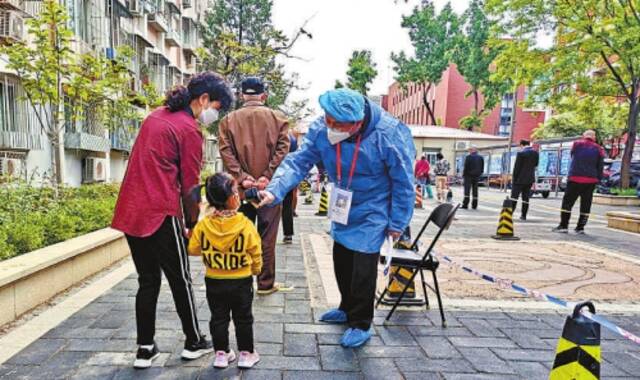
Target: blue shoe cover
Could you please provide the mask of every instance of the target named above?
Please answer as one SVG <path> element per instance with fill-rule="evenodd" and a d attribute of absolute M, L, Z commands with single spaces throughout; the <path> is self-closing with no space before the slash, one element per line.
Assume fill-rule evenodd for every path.
<path fill-rule="evenodd" d="M 363 330 L 355 328 L 349 328 L 344 334 L 340 342 L 343 347 L 348 348 L 353 348 L 360 347 L 368 341 L 372 335 L 371 330 Z"/>
<path fill-rule="evenodd" d="M 334 323 L 338 324 L 347 322 L 347 316 L 345 312 L 339 309 L 332 309 L 322 314 L 320 318 L 320 321 L 328 323 Z"/>

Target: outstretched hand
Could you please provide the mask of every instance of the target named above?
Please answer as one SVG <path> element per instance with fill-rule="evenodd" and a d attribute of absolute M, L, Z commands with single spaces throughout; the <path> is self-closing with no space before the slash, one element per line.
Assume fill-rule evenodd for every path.
<path fill-rule="evenodd" d="M 259 204 L 258 203 L 258 208 L 272 204 L 275 200 L 275 197 L 271 192 L 264 190 L 258 193 L 261 200 Z"/>

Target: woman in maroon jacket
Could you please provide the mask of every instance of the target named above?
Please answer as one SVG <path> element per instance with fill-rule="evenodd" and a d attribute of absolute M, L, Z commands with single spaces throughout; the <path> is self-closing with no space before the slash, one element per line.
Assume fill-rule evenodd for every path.
<path fill-rule="evenodd" d="M 186 339 L 182 359 L 192 360 L 212 351 L 212 345 L 200 331 L 197 320 L 184 231 L 193 227 L 197 221 L 199 207 L 188 195 L 191 188 L 199 183 L 203 152 L 203 137 L 196 121 L 206 125 L 213 123 L 218 117 L 218 111 L 228 109 L 233 101 L 231 90 L 223 77 L 210 71 L 194 75 L 187 87 L 179 86 L 168 93 L 164 106 L 153 111 L 143 122 L 132 151 L 115 210 L 112 227 L 125 233 L 138 275 L 139 287 L 136 298 L 137 343 L 139 347 L 134 368 L 149 368 L 153 359 L 158 357 L 159 351 L 154 341 L 156 308 L 161 282 L 161 272 L 164 272 L 170 286 Z"/>

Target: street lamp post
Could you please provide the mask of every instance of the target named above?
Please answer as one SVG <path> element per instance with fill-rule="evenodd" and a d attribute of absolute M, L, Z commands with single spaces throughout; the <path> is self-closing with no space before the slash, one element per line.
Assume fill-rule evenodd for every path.
<path fill-rule="evenodd" d="M 511 152 L 513 140 L 513 135 L 515 123 L 517 107 L 517 95 L 518 87 L 515 83 L 514 87 L 512 107 L 512 113 L 510 122 L 509 137 L 507 152 L 506 169 L 505 167 L 506 174 L 504 177 L 504 192 L 507 192 L 507 187 L 508 177 L 510 173 L 511 167 Z"/>

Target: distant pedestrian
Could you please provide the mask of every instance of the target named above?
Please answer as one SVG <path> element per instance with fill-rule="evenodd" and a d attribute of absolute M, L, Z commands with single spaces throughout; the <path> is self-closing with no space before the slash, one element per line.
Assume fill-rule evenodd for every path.
<path fill-rule="evenodd" d="M 448 174 L 450 170 L 450 166 L 449 162 L 445 159 L 441 152 L 436 155 L 437 161 L 434 169 L 434 173 L 436 177 L 436 185 L 437 199 L 439 202 L 443 202 L 446 200 L 447 194 L 449 190 L 448 179 Z"/>
<path fill-rule="evenodd" d="M 154 341 L 157 302 L 160 291 L 162 272 L 167 278 L 186 339 L 181 357 L 190 361 L 212 351 L 212 345 L 200 331 L 196 314 L 197 304 L 194 299 L 187 255 L 185 229 L 192 229 L 198 220 L 199 208 L 190 195 L 190 189 L 199 183 L 204 141 L 197 122 L 206 125 L 213 123 L 218 117 L 218 110 L 227 110 L 233 101 L 232 93 L 225 79 L 216 73 L 204 72 L 193 76 L 187 87 L 179 86 L 168 94 L 164 106 L 156 109 L 144 120 L 133 148 L 115 209 L 112 227 L 125 233 L 137 273 L 139 286 L 136 297 L 136 317 L 138 350 L 134 364 L 135 368 L 148 368 L 159 355 L 159 350 Z"/>
<path fill-rule="evenodd" d="M 461 208 L 464 209 L 468 209 L 470 198 L 471 191 L 473 195 L 472 207 L 474 210 L 477 209 L 478 203 L 478 183 L 480 178 L 484 172 L 484 158 L 478 154 L 476 147 L 473 146 L 469 148 L 469 153 L 466 157 L 464 163 L 463 174 L 464 196 L 463 204 Z"/>
<path fill-rule="evenodd" d="M 240 196 L 244 199 L 244 191 L 254 188 L 264 190 L 269 183 L 275 171 L 289 151 L 288 120 L 281 112 L 271 109 L 264 104 L 267 98 L 266 88 L 262 80 L 256 77 L 249 77 L 241 82 L 243 107 L 231 113 L 221 120 L 219 127 L 220 154 L 226 171 L 234 177 L 240 186 Z M 265 295 L 278 291 L 282 286 L 276 282 L 276 257 L 275 252 L 281 214 L 281 206 L 257 209 L 249 202 L 245 201 L 239 210 L 252 221 L 256 221 L 262 240 L 263 265 L 262 273 L 258 276 L 258 294 Z"/>
<path fill-rule="evenodd" d="M 207 299 L 211 314 L 210 329 L 213 339 L 213 345 L 216 352 L 214 368 L 227 368 L 229 363 L 236 359 L 235 353 L 229 346 L 229 323 L 232 316 L 235 329 L 236 340 L 239 353 L 238 368 L 251 368 L 261 359 L 254 349 L 252 304 L 253 298 L 253 282 L 252 275 L 259 275 L 262 267 L 262 254 L 260 237 L 253 223 L 242 214 L 237 212 L 240 202 L 237 182 L 228 173 L 220 173 L 207 178 L 204 186 L 207 200 L 213 210 L 195 226 L 188 247 L 189 255 L 201 256 L 206 268 L 205 282 Z"/>
<path fill-rule="evenodd" d="M 526 220 L 527 214 L 529 207 L 529 202 L 531 189 L 535 181 L 535 171 L 538 165 L 539 159 L 539 154 L 530 145 L 529 140 L 520 140 L 521 151 L 517 153 L 512 178 L 512 185 L 511 198 L 513 202 L 513 212 L 517 206 L 517 201 L 521 193 L 523 201 L 520 216 L 520 220 Z"/>
<path fill-rule="evenodd" d="M 294 232 L 294 224 L 295 206 L 297 195 L 297 187 L 295 187 L 286 195 L 282 203 L 282 212 L 283 240 L 283 244 L 292 244 Z M 298 143 L 297 139 L 291 130 L 289 134 L 290 145 L 289 154 L 296 152 Z"/>
<path fill-rule="evenodd" d="M 422 154 L 421 158 L 416 163 L 414 173 L 417 182 L 421 187 L 423 199 L 424 198 L 425 192 L 431 200 L 433 196 L 430 186 L 430 164 L 427 158 L 426 154 Z"/>
<path fill-rule="evenodd" d="M 583 133 L 583 138 L 573 143 L 571 151 L 571 163 L 568 175 L 568 183 L 563 197 L 560 224 L 552 230 L 555 232 L 567 233 L 571 215 L 571 211 L 578 197 L 580 197 L 580 214 L 575 231 L 578 234 L 584 234 L 584 229 L 588 220 L 591 208 L 593 193 L 597 184 L 602 177 L 605 154 L 604 149 L 596 143 L 596 133 L 592 130 L 588 130 Z"/>

